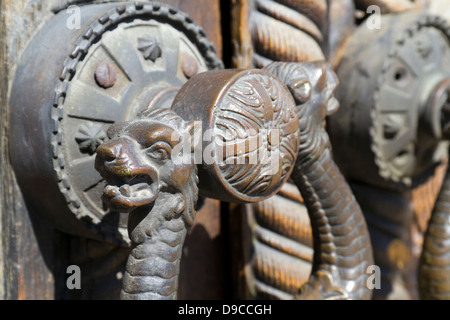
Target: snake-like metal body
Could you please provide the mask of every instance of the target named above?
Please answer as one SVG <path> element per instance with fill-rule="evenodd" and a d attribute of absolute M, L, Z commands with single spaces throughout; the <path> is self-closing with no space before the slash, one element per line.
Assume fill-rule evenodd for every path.
<path fill-rule="evenodd" d="M 366 224 L 361 209 L 355 199 L 350 188 L 332 158 L 329 139 L 324 126 L 325 117 L 336 111 L 339 105 L 332 94 L 338 82 L 336 76 L 328 65 L 320 63 L 272 63 L 265 69 L 278 76 L 288 85 L 296 101 L 300 122 L 300 148 L 296 164 L 291 176 L 302 195 L 310 217 L 314 244 L 314 254 L 312 274 L 308 282 L 300 288 L 300 292 L 296 297 L 300 299 L 370 299 L 371 291 L 366 287 L 367 268 L 373 261 L 371 245 Z"/>

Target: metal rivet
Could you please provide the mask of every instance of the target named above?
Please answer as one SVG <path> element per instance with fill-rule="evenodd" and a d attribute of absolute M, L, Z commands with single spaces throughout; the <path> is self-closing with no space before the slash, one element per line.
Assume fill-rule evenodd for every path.
<path fill-rule="evenodd" d="M 191 78 L 193 76 L 198 73 L 198 64 L 195 58 L 194 58 L 190 55 L 185 54 L 185 55 L 182 56 L 182 70 L 184 74 L 187 78 Z"/>
<path fill-rule="evenodd" d="M 117 79 L 117 76 L 113 66 L 111 64 L 107 63 L 101 63 L 101 64 L 97 66 L 95 73 L 95 79 L 98 85 L 106 89 L 112 87 L 115 83 Z"/>

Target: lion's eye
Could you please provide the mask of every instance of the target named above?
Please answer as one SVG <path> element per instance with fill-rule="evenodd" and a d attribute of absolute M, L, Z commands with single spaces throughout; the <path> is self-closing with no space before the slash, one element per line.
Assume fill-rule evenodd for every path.
<path fill-rule="evenodd" d="M 295 99 L 300 103 L 305 103 L 309 100 L 311 96 L 312 88 L 311 83 L 306 79 L 295 79 L 288 84 L 288 86 L 291 90 L 292 94 L 293 94 Z"/>
<path fill-rule="evenodd" d="M 158 142 L 147 148 L 146 153 L 149 156 L 155 159 L 160 160 L 165 160 L 171 157 L 171 148 L 167 143 L 163 142 Z"/>

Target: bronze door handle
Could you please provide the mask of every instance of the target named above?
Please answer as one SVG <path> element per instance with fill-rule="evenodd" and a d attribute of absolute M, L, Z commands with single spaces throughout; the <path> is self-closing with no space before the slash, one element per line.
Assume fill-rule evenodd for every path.
<path fill-rule="evenodd" d="M 179 266 L 185 236 L 195 217 L 195 206 L 199 192 L 205 196 L 226 201 L 246 203 L 262 200 L 276 193 L 289 176 L 293 168 L 299 147 L 299 123 L 293 98 L 282 81 L 270 73 L 262 70 L 222 70 L 202 73 L 191 78 L 179 91 L 170 109 L 154 107 L 144 111 L 134 120 L 113 125 L 108 131 L 109 140 L 97 149 L 96 168 L 108 183 L 104 191 L 104 200 L 115 210 L 129 212 L 129 232 L 132 243 L 132 248 L 123 282 L 122 299 L 159 299 L 176 298 Z"/>
<path fill-rule="evenodd" d="M 374 262 L 366 224 L 361 211 L 348 185 L 331 158 L 328 138 L 323 124 L 326 115 L 335 112 L 339 104 L 332 94 L 337 84 L 337 77 L 326 63 L 273 63 L 264 70 L 234 70 L 210 71 L 195 76 L 185 84 L 175 98 L 170 110 L 159 108 L 145 110 L 136 120 L 112 126 L 109 132 L 111 140 L 98 148 L 96 168 L 109 183 L 104 192 L 105 199 L 112 207 L 130 212 L 129 230 L 133 245 L 124 280 L 122 299 L 157 299 L 176 298 L 179 261 L 186 231 L 195 217 L 196 182 L 195 145 L 187 143 L 187 153 L 179 153 L 179 145 L 195 140 L 196 118 L 203 134 L 212 128 L 213 140 L 202 140 L 200 151 L 212 150 L 213 160 L 205 158 L 198 164 L 200 193 L 216 199 L 235 202 L 252 202 L 262 200 L 274 194 L 288 178 L 291 171 L 293 179 L 304 197 L 310 215 L 315 245 L 315 258 L 311 277 L 298 294 L 298 299 L 369 299 L 372 293 L 367 286 L 367 268 Z M 259 159 L 251 164 L 252 152 L 262 150 L 278 155 L 269 167 Z M 154 156 L 152 146 L 158 146 L 166 141 L 163 159 Z M 280 132 L 265 139 L 268 133 L 278 129 Z M 170 230 L 170 237 L 162 232 Z M 146 191 L 147 198 L 139 197 Z"/>

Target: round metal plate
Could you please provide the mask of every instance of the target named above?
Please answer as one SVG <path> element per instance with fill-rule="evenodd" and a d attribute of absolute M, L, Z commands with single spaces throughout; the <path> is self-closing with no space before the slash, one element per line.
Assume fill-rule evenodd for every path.
<path fill-rule="evenodd" d="M 223 66 L 204 32 L 185 14 L 171 7 L 159 4 L 135 2 L 124 4 L 89 5 L 81 7 L 81 29 L 67 30 L 65 12 L 59 13 L 40 32 L 26 50 L 17 74 L 11 97 L 12 127 L 23 120 L 20 115 L 29 114 L 28 125 L 20 130 L 20 124 L 12 132 L 13 157 L 17 160 L 15 169 L 21 186 L 31 203 L 58 228 L 68 232 L 120 243 L 128 243 L 126 216 L 108 210 L 101 200 L 102 191 L 105 183 L 94 168 L 95 150 L 106 138 L 106 130 L 113 123 L 132 119 L 143 109 L 156 106 L 169 107 L 179 88 L 194 74 Z M 34 147 L 30 150 L 24 150 L 20 143 L 26 137 Z M 34 183 L 38 180 L 41 184 L 42 192 L 37 191 Z M 42 83 L 38 84 L 30 79 L 39 75 Z M 36 54 L 42 60 L 43 64 L 36 64 Z"/>

